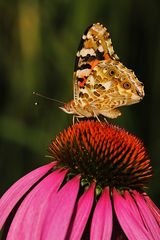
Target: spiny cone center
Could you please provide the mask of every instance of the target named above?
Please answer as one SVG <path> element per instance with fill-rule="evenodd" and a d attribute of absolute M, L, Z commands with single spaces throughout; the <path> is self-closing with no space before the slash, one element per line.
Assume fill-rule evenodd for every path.
<path fill-rule="evenodd" d="M 149 158 L 143 144 L 138 138 L 130 134 L 125 130 L 107 123 L 102 123 L 95 121 L 82 121 L 70 127 L 58 136 L 52 143 L 49 148 L 52 155 L 57 162 L 59 167 L 64 167 L 68 169 L 70 174 L 74 176 L 80 173 L 82 181 L 90 183 L 93 181 L 102 188 L 106 186 L 115 187 L 119 189 L 135 189 L 142 190 L 148 180 L 152 174 L 152 170 Z"/>

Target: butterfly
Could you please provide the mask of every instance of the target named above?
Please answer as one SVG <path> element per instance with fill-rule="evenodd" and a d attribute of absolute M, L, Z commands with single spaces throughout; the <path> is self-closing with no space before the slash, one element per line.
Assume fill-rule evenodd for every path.
<path fill-rule="evenodd" d="M 60 107 L 65 113 L 72 114 L 78 118 L 89 117 L 97 117 L 101 115 L 108 118 L 116 118 L 121 115 L 119 107 L 134 104 L 139 102 L 143 99 L 144 95 L 144 88 L 143 83 L 139 81 L 134 72 L 123 65 L 120 61 L 118 56 L 114 52 L 111 40 L 110 35 L 106 27 L 99 23 L 96 23 L 89 26 L 82 36 L 80 44 L 76 56 L 75 67 L 73 77 L 74 99 Z"/>

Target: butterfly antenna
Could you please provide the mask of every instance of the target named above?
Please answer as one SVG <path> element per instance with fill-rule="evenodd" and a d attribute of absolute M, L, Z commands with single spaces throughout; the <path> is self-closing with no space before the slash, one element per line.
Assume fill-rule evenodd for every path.
<path fill-rule="evenodd" d="M 43 98 L 49 100 L 56 102 L 60 104 L 63 104 L 64 106 L 65 103 L 61 101 L 57 100 L 53 98 L 48 97 L 37 92 L 33 92 L 33 95 L 35 95 Z"/>

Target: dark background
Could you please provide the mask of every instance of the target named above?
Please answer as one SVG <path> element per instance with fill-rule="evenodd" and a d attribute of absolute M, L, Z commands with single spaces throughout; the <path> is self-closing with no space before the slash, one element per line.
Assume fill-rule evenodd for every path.
<path fill-rule="evenodd" d="M 146 96 L 142 102 L 135 105 L 121 108 L 124 114 L 113 122 L 133 133 L 142 139 L 151 156 L 154 175 L 150 183 L 150 187 L 147 191 L 155 202 L 158 204 L 160 159 L 160 80 L 159 74 L 160 68 L 160 9 L 156 0 L 149 1 L 143 0 L 121 0 L 117 1 L 111 0 L 101 0 L 97 1 L 89 0 L 81 0 L 77 1 L 65 0 L 34 0 L 30 1 L 20 0 L 9 1 L 5 0 L 0 0 L 0 99 L 1 103 L 0 128 L 0 176 L 1 194 L 16 180 L 31 170 L 50 161 L 43 156 L 47 153 L 48 144 L 55 136 L 72 122 L 72 117 L 62 112 L 58 107 L 57 103 L 34 97 L 31 92 L 37 91 L 50 97 L 66 102 L 72 98 L 73 87 L 72 84 L 72 76 L 76 51 L 82 34 L 86 27 L 91 24 L 97 22 L 103 23 L 110 31 L 114 48 L 123 63 L 130 68 L 134 70 L 140 81 L 144 83 Z M 36 107 L 34 104 L 37 100 L 39 104 Z"/>

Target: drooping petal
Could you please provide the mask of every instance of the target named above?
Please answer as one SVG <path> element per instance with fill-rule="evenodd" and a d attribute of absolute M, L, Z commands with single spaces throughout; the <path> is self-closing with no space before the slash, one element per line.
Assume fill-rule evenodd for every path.
<path fill-rule="evenodd" d="M 53 198 L 51 198 L 49 203 L 47 217 L 44 224 L 43 228 L 42 239 L 49 240 L 64 240 L 70 223 L 73 212 L 75 205 L 79 189 L 80 176 L 76 176 L 71 180 L 67 182 Z"/>
<path fill-rule="evenodd" d="M 160 227 L 159 227 L 157 222 L 154 217 L 154 216 L 150 210 L 148 206 L 142 196 L 143 195 L 140 195 L 136 190 L 132 191 L 134 192 L 134 197 L 137 204 L 139 208 L 140 213 L 141 213 L 143 220 L 148 231 L 152 236 L 152 238 L 156 240 L 160 239 Z"/>
<path fill-rule="evenodd" d="M 153 239 L 151 235 L 147 231 L 142 224 L 138 222 L 136 214 L 131 211 L 130 209 L 130 205 L 114 188 L 113 192 L 113 196 L 114 206 L 117 218 L 122 228 L 128 239 L 133 240 L 137 240 L 141 239 L 146 240 L 151 240 Z"/>
<path fill-rule="evenodd" d="M 139 223 L 143 225 L 143 220 L 141 216 L 138 208 L 134 200 L 129 192 L 130 191 L 125 191 L 124 196 L 130 208 L 131 209 L 129 210 L 135 214 L 138 221 Z"/>
<path fill-rule="evenodd" d="M 157 222 L 160 227 L 160 210 L 158 208 L 150 198 L 147 194 L 144 194 L 143 196 L 146 202 L 152 213 L 157 221 Z"/>
<path fill-rule="evenodd" d="M 41 239 L 41 235 L 43 223 L 45 220 L 48 205 L 49 199 L 52 193 L 52 197 L 58 190 L 63 180 L 66 173 L 66 171 L 58 172 L 60 171 L 56 171 L 50 174 L 44 179 L 29 193 L 20 206 L 12 222 L 7 238 L 7 240 L 17 239 L 21 239 L 30 240 L 30 239 L 35 240 Z"/>
<path fill-rule="evenodd" d="M 16 204 L 27 191 L 42 177 L 51 169 L 57 164 L 54 162 L 51 163 L 46 165 L 38 168 L 35 170 L 29 173 L 23 177 L 11 186 L 8 191 L 4 194 L 0 200 L 0 229 L 1 229 L 9 214 Z"/>
<path fill-rule="evenodd" d="M 94 194 L 95 184 L 93 183 L 89 188 L 81 197 L 78 202 L 75 216 L 72 224 L 71 225 L 71 229 L 69 229 L 70 235 L 71 236 L 66 237 L 67 239 L 74 240 L 76 239 L 77 240 L 81 239 L 84 229 L 86 226 L 87 221 L 89 217 L 92 207 L 94 198 Z"/>
<path fill-rule="evenodd" d="M 108 188 L 105 188 L 96 206 L 93 216 L 91 226 L 91 240 L 95 240 L 99 239 L 104 240 L 109 240 L 111 239 L 112 229 L 112 208 L 110 196 Z"/>

